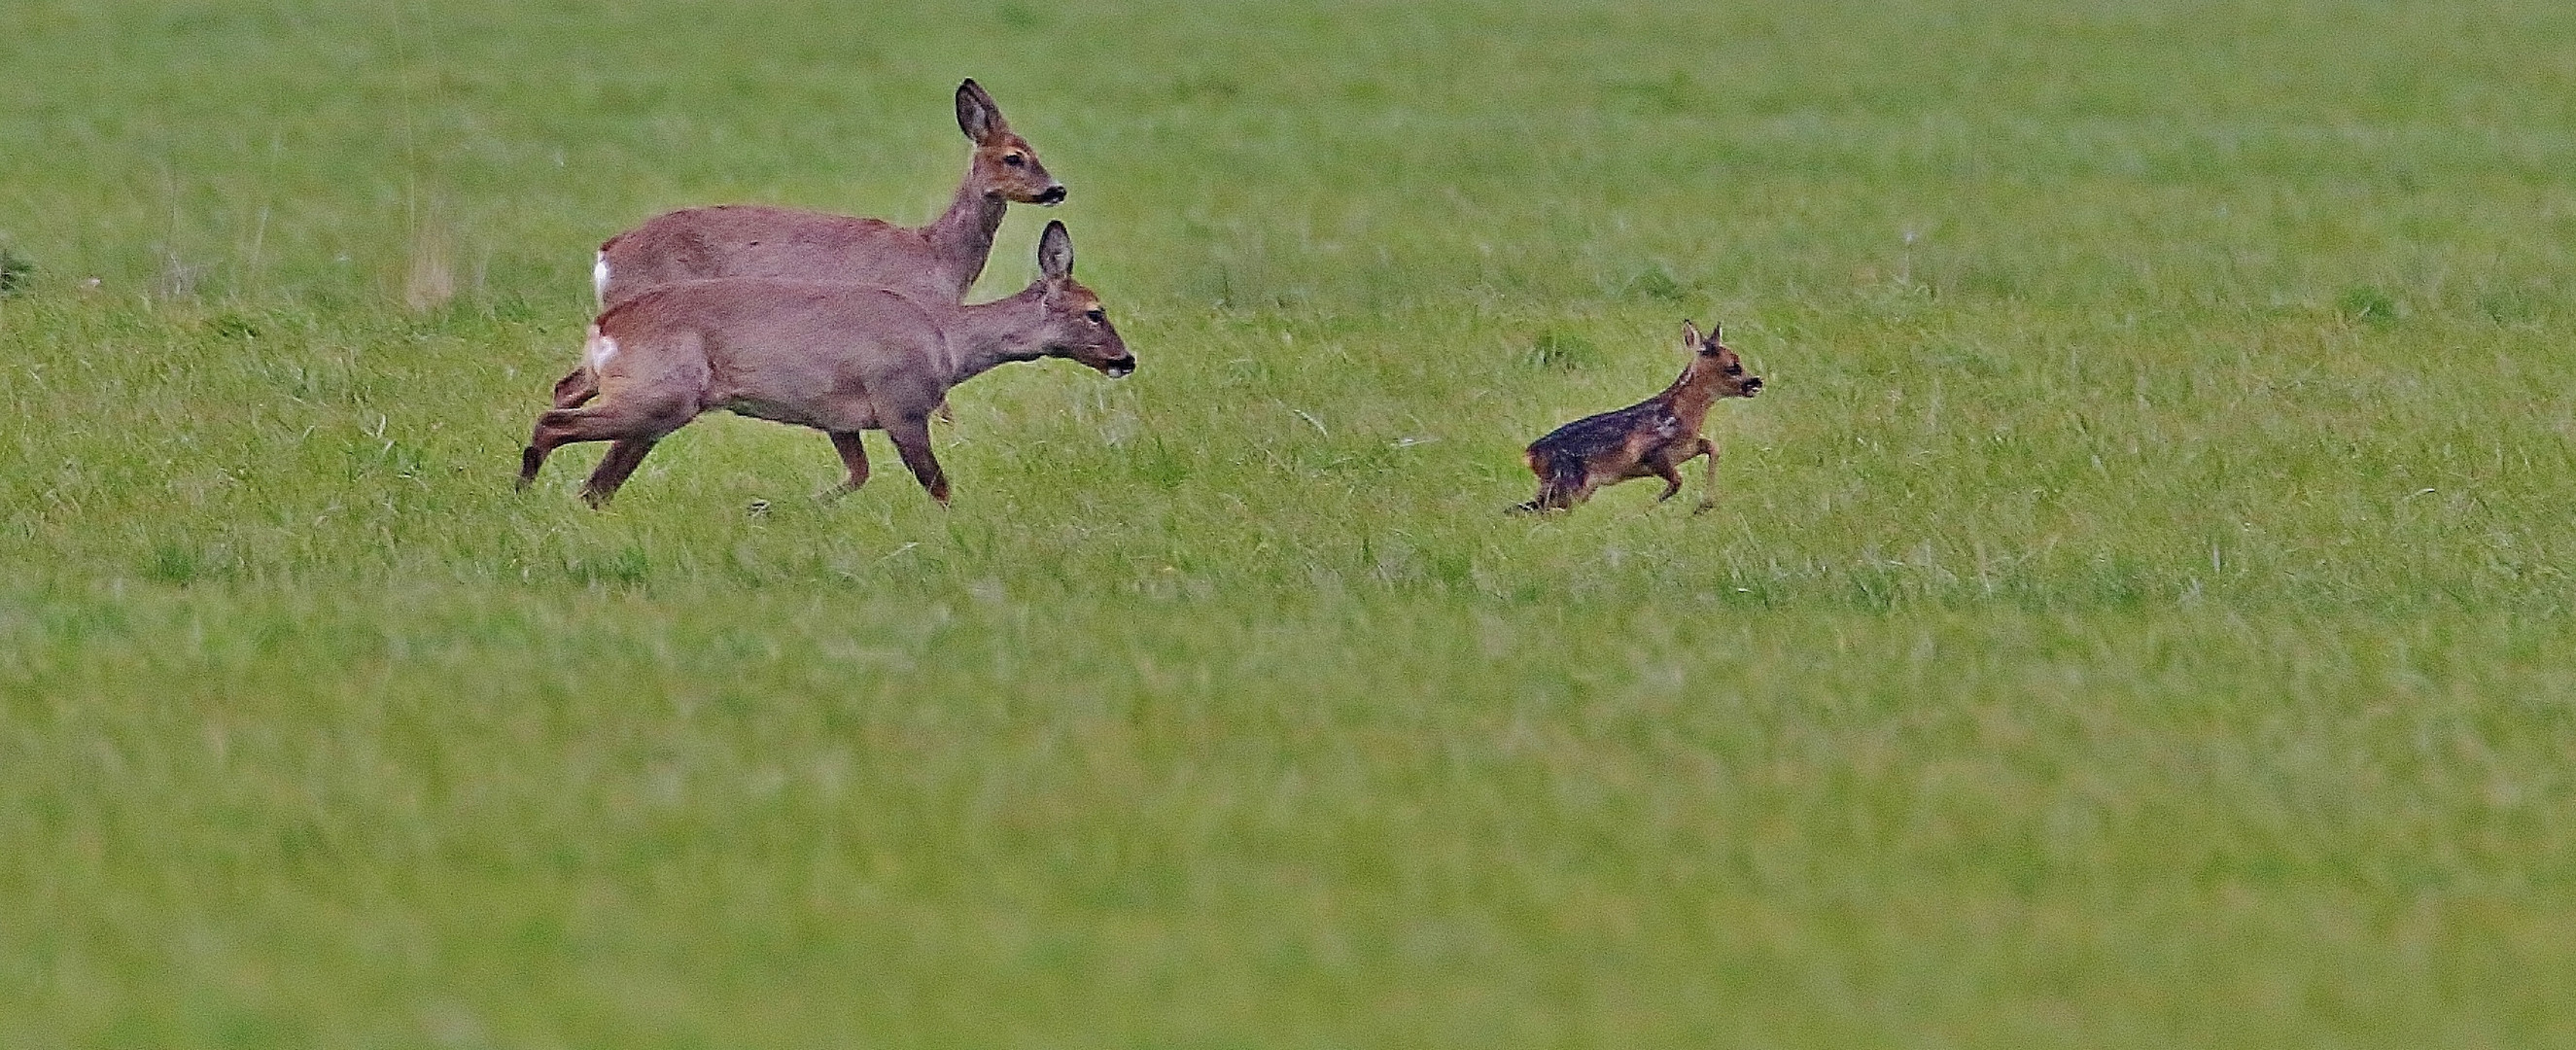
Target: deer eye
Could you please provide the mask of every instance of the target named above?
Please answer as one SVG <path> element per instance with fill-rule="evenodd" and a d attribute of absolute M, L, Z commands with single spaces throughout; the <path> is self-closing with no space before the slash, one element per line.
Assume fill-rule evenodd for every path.
<path fill-rule="evenodd" d="M 1105 312 L 1097 307 L 1084 311 L 1084 318 L 1091 323 L 1096 324 L 1105 323 Z"/>
<path fill-rule="evenodd" d="M 1012 153 L 1004 155 L 1003 162 L 1008 166 L 1015 167 L 1022 167 L 1025 163 L 1025 159 L 1023 155 L 1016 153 Z"/>
<path fill-rule="evenodd" d="M 1725 370 L 1729 375 L 1740 375 L 1743 371 L 1742 366 L 1738 363 L 1731 362 L 1726 365 Z"/>

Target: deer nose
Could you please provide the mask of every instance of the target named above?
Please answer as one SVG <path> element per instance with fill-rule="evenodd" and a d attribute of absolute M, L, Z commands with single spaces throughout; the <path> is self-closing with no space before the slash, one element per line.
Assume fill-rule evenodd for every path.
<path fill-rule="evenodd" d="M 1036 203 L 1047 206 L 1051 206 L 1061 203 L 1068 196 L 1068 190 L 1062 183 L 1050 185 L 1036 197 Z"/>
<path fill-rule="evenodd" d="M 1751 377 L 1744 383 L 1745 394 L 1749 396 L 1759 393 L 1763 387 L 1764 383 L 1760 377 Z"/>

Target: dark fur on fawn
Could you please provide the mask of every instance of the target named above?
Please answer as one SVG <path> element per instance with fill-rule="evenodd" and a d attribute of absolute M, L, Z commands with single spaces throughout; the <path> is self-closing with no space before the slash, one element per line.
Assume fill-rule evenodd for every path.
<path fill-rule="evenodd" d="M 1513 509 L 1524 512 L 1566 510 L 1587 500 L 1600 487 L 1636 478 L 1661 477 L 1668 485 L 1657 501 L 1668 500 L 1681 489 L 1680 465 L 1697 456 L 1707 456 L 1705 490 L 1696 512 L 1714 506 L 1718 445 L 1700 433 L 1708 411 L 1719 397 L 1752 397 L 1762 389 L 1763 380 L 1748 373 L 1733 350 L 1722 345 L 1716 326 L 1705 338 L 1686 320 L 1682 342 L 1694 355 L 1682 374 L 1663 391 L 1636 405 L 1580 419 L 1550 432 L 1529 446 L 1523 460 L 1540 479 L 1536 498 Z"/>

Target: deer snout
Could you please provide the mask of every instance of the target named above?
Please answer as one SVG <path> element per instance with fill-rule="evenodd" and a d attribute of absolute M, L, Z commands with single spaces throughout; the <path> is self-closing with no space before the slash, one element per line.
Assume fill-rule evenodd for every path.
<path fill-rule="evenodd" d="M 1762 389 L 1765 382 L 1759 377 L 1748 377 L 1743 384 L 1743 396 L 1748 397 L 1756 396 Z"/>
<path fill-rule="evenodd" d="M 1107 360 L 1100 366 L 1100 370 L 1108 377 L 1114 379 L 1123 378 L 1136 370 L 1137 364 L 1135 357 L 1130 353 L 1121 353 L 1118 357 Z"/>
<path fill-rule="evenodd" d="M 1034 203 L 1044 206 L 1054 206 L 1065 200 L 1069 192 L 1066 186 L 1060 183 L 1055 183 L 1050 185 L 1035 197 Z"/>

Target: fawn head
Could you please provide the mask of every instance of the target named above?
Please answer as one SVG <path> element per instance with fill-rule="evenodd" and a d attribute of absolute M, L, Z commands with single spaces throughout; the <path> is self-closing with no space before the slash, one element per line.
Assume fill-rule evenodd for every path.
<path fill-rule="evenodd" d="M 959 128 L 975 145 L 970 177 L 988 199 L 1053 206 L 1065 199 L 1068 190 L 1045 170 L 1032 146 L 1010 129 L 990 95 L 971 78 L 961 82 L 955 98 Z"/>
<path fill-rule="evenodd" d="M 1747 372 L 1736 352 L 1721 343 L 1721 326 L 1714 325 L 1704 338 L 1693 324 L 1686 320 L 1683 335 L 1684 346 L 1695 354 L 1689 369 L 1690 378 L 1707 380 L 1719 397 L 1753 397 L 1762 389 L 1764 380 Z"/>
<path fill-rule="evenodd" d="M 1041 238 L 1038 254 L 1041 276 L 1039 283 L 1044 313 L 1042 351 L 1048 356 L 1063 357 L 1094 368 L 1112 378 L 1121 378 L 1135 371 L 1136 360 L 1109 321 L 1097 295 L 1072 278 L 1073 250 L 1065 226 L 1059 221 L 1050 221 Z"/>

